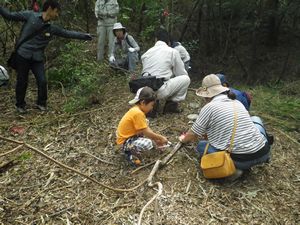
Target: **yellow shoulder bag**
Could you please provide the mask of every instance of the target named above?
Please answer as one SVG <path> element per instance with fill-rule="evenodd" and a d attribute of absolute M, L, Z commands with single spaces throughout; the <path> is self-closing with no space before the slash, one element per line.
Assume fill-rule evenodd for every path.
<path fill-rule="evenodd" d="M 235 134 L 237 125 L 237 113 L 235 108 L 235 104 L 233 102 L 234 108 L 234 125 L 229 148 L 221 151 L 213 152 L 215 153 L 206 154 L 209 146 L 209 143 L 207 143 L 204 153 L 201 159 L 200 166 L 203 172 L 204 177 L 209 179 L 222 178 L 230 176 L 234 174 L 236 170 L 234 163 L 231 157 L 230 156 L 231 151 L 232 151 L 234 139 Z"/>

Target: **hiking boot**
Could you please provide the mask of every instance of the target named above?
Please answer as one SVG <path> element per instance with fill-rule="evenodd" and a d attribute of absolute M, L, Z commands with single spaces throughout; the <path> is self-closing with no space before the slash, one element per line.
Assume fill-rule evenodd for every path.
<path fill-rule="evenodd" d="M 163 114 L 170 113 L 181 113 L 182 111 L 183 110 L 179 109 L 179 104 L 178 102 L 170 101 L 166 101 L 163 111 Z"/>
<path fill-rule="evenodd" d="M 27 112 L 26 108 L 24 107 L 16 107 L 16 111 L 20 114 L 26 114 Z"/>
<path fill-rule="evenodd" d="M 146 115 L 147 118 L 156 118 L 158 113 L 159 107 L 159 100 L 156 100 L 156 101 L 152 110 L 153 111 L 148 112 Z"/>
<path fill-rule="evenodd" d="M 42 105 L 37 104 L 36 106 L 38 110 L 39 108 L 39 110 L 45 112 L 43 111 L 47 111 L 47 107 Z"/>

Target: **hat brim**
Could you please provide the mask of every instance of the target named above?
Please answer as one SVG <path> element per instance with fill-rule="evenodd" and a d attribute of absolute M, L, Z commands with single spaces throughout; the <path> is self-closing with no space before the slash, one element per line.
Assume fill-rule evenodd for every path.
<path fill-rule="evenodd" d="M 131 105 L 137 104 L 136 103 L 140 100 L 133 98 L 135 99 L 130 100 L 128 103 Z"/>
<path fill-rule="evenodd" d="M 196 95 L 202 97 L 211 98 L 215 96 L 224 92 L 229 91 L 229 88 L 225 87 L 221 85 L 217 85 L 215 86 L 214 86 L 207 88 L 200 87 L 197 91 L 196 89 Z"/>

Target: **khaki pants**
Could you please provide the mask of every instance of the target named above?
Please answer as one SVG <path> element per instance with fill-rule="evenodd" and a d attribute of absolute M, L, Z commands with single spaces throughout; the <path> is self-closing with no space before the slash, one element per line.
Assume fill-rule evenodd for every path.
<path fill-rule="evenodd" d="M 108 49 L 107 56 L 109 57 L 111 53 L 114 39 L 114 35 L 112 29 L 113 29 L 113 25 L 116 21 L 117 23 L 117 19 L 111 19 L 109 19 L 114 21 L 111 21 L 107 22 L 104 20 L 98 20 L 97 32 L 98 36 L 97 53 L 97 59 L 98 61 L 102 61 L 104 58 L 104 48 L 106 44 L 107 38 L 108 40 Z"/>

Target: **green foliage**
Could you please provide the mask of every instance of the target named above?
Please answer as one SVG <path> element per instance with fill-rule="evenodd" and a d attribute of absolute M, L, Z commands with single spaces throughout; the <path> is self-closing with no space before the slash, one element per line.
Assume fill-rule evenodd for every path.
<path fill-rule="evenodd" d="M 91 52 L 87 51 L 85 43 L 79 42 L 71 42 L 66 45 L 63 53 L 54 60 L 53 64 L 57 66 L 51 68 L 48 74 L 49 79 L 49 83 L 57 84 L 58 82 L 62 83 L 64 87 L 66 87 L 68 91 L 73 97 L 69 98 L 64 108 L 68 112 L 72 112 L 79 109 L 87 107 L 91 103 L 98 103 L 101 95 L 102 86 L 106 84 L 109 77 L 107 73 L 103 64 L 99 65 L 92 57 Z"/>
<path fill-rule="evenodd" d="M 25 161 L 31 159 L 32 155 L 30 152 L 23 152 L 18 158 L 18 160 L 23 161 Z"/>
<path fill-rule="evenodd" d="M 299 132 L 300 128 L 300 123 L 299 125 L 300 117 L 300 99 L 297 95 L 293 95 L 283 94 L 285 91 L 288 84 L 286 84 L 279 87 L 270 87 L 260 86 L 250 91 L 253 93 L 253 101 L 251 110 L 255 110 L 253 111 L 258 112 L 254 114 L 259 115 L 272 123 L 273 126 L 279 126 L 286 130 Z"/>

